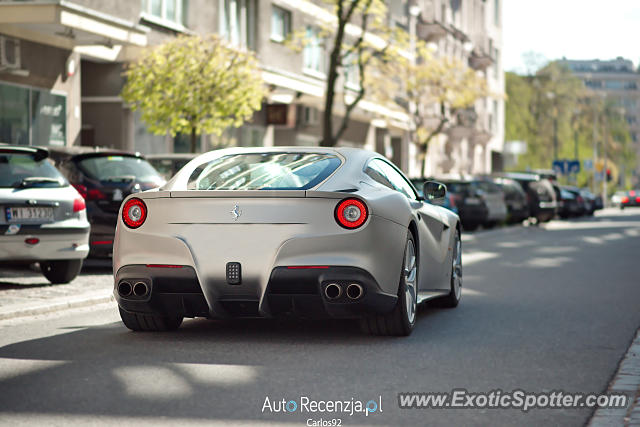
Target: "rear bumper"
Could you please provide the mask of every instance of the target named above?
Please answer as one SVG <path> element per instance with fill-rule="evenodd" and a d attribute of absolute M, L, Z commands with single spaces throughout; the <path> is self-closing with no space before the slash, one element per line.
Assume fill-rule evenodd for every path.
<path fill-rule="evenodd" d="M 266 289 L 261 295 L 234 294 L 234 285 L 223 283 L 216 284 L 217 299 L 207 301 L 194 269 L 188 265 L 179 268 L 151 267 L 144 265 L 127 265 L 118 270 L 115 277 L 114 295 L 120 307 L 129 312 L 168 315 L 176 314 L 185 317 L 272 317 L 289 314 L 311 318 L 357 318 L 369 313 L 381 313 L 391 311 L 397 302 L 397 296 L 383 292 L 372 275 L 360 268 L 340 266 L 321 268 L 299 268 L 277 267 L 272 270 Z M 148 294 L 141 296 L 132 295 L 128 296 L 119 295 L 118 285 L 126 281 L 131 285 L 140 282 L 147 284 Z M 332 283 L 340 285 L 343 291 L 340 297 L 331 300 L 325 296 L 325 287 Z M 346 294 L 346 287 L 353 282 L 363 287 L 363 295 L 356 299 L 351 299 Z"/>
<path fill-rule="evenodd" d="M 40 232 L 35 231 L 27 234 L 5 235 L 0 235 L 0 260 L 22 260 L 27 261 L 50 260 L 83 259 L 87 257 L 89 250 L 88 240 L 89 238 L 89 227 L 83 230 L 61 230 L 66 232 L 53 233 L 51 230 Z M 38 243 L 32 244 L 25 243 L 28 238 L 33 238 L 38 239 Z"/>

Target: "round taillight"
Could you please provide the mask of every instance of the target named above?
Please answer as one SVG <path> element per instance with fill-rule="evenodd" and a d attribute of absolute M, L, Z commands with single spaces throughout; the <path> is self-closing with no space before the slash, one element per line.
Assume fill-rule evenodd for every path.
<path fill-rule="evenodd" d="M 125 224 L 130 228 L 137 228 L 141 226 L 146 219 L 147 215 L 147 209 L 145 203 L 141 199 L 137 198 L 130 198 L 124 205 L 122 209 L 122 218 Z"/>
<path fill-rule="evenodd" d="M 342 200 L 336 207 L 335 212 L 335 218 L 338 224 L 343 227 L 349 229 L 354 229 L 363 225 L 367 219 L 368 215 L 368 210 L 366 204 L 358 199 L 351 198 Z"/>

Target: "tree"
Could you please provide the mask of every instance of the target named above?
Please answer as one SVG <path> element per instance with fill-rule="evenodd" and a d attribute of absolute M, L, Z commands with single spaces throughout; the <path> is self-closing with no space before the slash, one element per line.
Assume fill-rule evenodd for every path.
<path fill-rule="evenodd" d="M 261 108 L 261 103 L 265 93 L 257 62 L 252 53 L 239 50 L 228 45 L 216 35 L 202 36 L 181 36 L 144 53 L 139 61 L 130 64 L 126 73 L 127 81 L 122 92 L 123 99 L 130 104 L 134 110 L 141 109 L 142 119 L 154 134 L 191 134 L 191 152 L 195 152 L 197 136 L 206 133 L 220 135 L 226 128 L 239 126 Z"/>
<path fill-rule="evenodd" d="M 519 157 L 518 162 L 513 168 L 517 170 L 530 169 L 550 169 L 556 150 L 558 159 L 576 159 L 581 160 L 594 158 L 594 141 L 599 145 L 597 153 L 598 159 L 603 161 L 605 154 L 611 164 L 618 165 L 627 172 L 632 171 L 635 158 L 631 156 L 632 146 L 628 127 L 618 101 L 609 98 L 605 99 L 594 92 L 587 90 L 581 81 L 567 68 L 553 62 L 539 69 L 532 75 L 523 76 L 512 73 L 506 73 L 506 90 L 507 94 L 506 111 L 505 141 L 522 140 L 527 142 L 527 153 Z M 592 172 L 582 171 L 575 178 L 576 185 L 586 185 L 593 176 Z"/>
<path fill-rule="evenodd" d="M 424 177 L 426 165 L 426 155 L 429 143 L 436 136 L 443 132 L 454 112 L 471 107 L 476 100 L 487 95 L 486 81 L 473 70 L 455 58 L 441 57 L 433 57 L 426 43 L 419 40 L 415 42 L 415 57 L 399 55 L 384 65 L 384 75 L 394 77 L 378 80 L 377 90 L 383 102 L 393 101 L 409 115 L 413 125 L 413 140 L 419 144 L 422 158 L 421 176 Z"/>
<path fill-rule="evenodd" d="M 364 99 L 367 91 L 369 69 L 374 68 L 376 63 L 387 61 L 390 53 L 393 49 L 393 31 L 387 25 L 387 7 L 384 0 L 322 0 L 328 5 L 332 6 L 334 18 L 322 26 L 321 31 L 325 39 L 330 41 L 329 65 L 326 74 L 325 104 L 323 120 L 323 134 L 320 146 L 335 146 L 348 127 L 351 114 L 359 102 Z M 341 91 L 344 102 L 344 113 L 336 131 L 333 119 L 341 72 L 357 74 L 358 88 L 355 92 L 348 88 L 348 79 L 344 77 Z M 305 30 L 297 30 L 290 39 L 290 46 L 299 50 L 310 43 Z M 349 92 L 354 95 L 348 97 Z"/>

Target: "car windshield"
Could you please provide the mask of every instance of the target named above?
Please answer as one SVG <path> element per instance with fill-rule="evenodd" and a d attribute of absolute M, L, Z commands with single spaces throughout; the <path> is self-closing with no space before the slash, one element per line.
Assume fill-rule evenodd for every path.
<path fill-rule="evenodd" d="M 4 152 L 0 154 L 0 187 L 5 188 L 34 187 L 61 187 L 69 184 L 61 174 L 47 159 L 37 160 L 30 154 Z"/>
<path fill-rule="evenodd" d="M 109 156 L 95 156 L 86 158 L 78 162 L 79 167 L 92 178 L 104 181 L 134 180 L 139 182 L 150 183 L 161 185 L 163 180 L 158 173 L 146 160 L 137 157 L 129 156 L 107 155 Z"/>
<path fill-rule="evenodd" d="M 199 166 L 192 174 L 187 185 L 187 189 L 192 190 L 305 190 L 313 187 L 324 181 L 341 163 L 340 159 L 334 155 L 318 153 L 252 153 L 230 155 L 221 157 Z"/>

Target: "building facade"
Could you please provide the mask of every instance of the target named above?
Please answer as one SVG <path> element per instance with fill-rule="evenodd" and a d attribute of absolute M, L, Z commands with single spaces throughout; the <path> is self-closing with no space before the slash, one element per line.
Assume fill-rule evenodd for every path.
<path fill-rule="evenodd" d="M 587 88 L 597 93 L 605 95 L 607 99 L 617 103 L 624 111 L 625 119 L 628 124 L 631 138 L 636 148 L 636 169 L 634 173 L 634 185 L 640 183 L 640 72 L 634 68 L 632 61 L 619 57 L 613 60 L 570 60 L 564 59 L 558 62 L 568 67 L 577 77 L 581 79 Z"/>
<path fill-rule="evenodd" d="M 133 0 L 14 1 L 0 0 L 0 141 L 36 145 L 82 145 L 111 147 L 145 153 L 186 151 L 188 138 L 151 135 L 135 113 L 120 98 L 126 64 L 140 56 L 141 50 L 182 34 L 218 33 L 231 43 L 255 51 L 268 92 L 261 109 L 250 122 L 219 137 L 206 135 L 201 138 L 200 150 L 204 151 L 228 145 L 252 146 L 316 145 L 320 139 L 326 72 L 328 64 L 328 45 L 322 40 L 319 28 L 332 19 L 330 10 L 319 0 Z M 451 118 L 451 125 L 428 149 L 427 174 L 488 172 L 500 168 L 504 122 L 504 79 L 500 59 L 501 31 L 500 0 L 389 0 L 389 23 L 409 29 L 414 18 L 416 35 L 431 43 L 436 54 L 458 57 L 486 77 L 492 95 L 478 101 L 474 107 Z M 419 149 L 410 140 L 410 121 L 406 114 L 392 108 L 370 102 L 360 102 L 340 144 L 367 148 L 383 153 L 411 175 L 420 175 Z M 310 42 L 298 53 L 283 42 L 293 29 L 305 29 Z M 340 116 L 342 108 L 338 105 L 335 115 Z"/>

